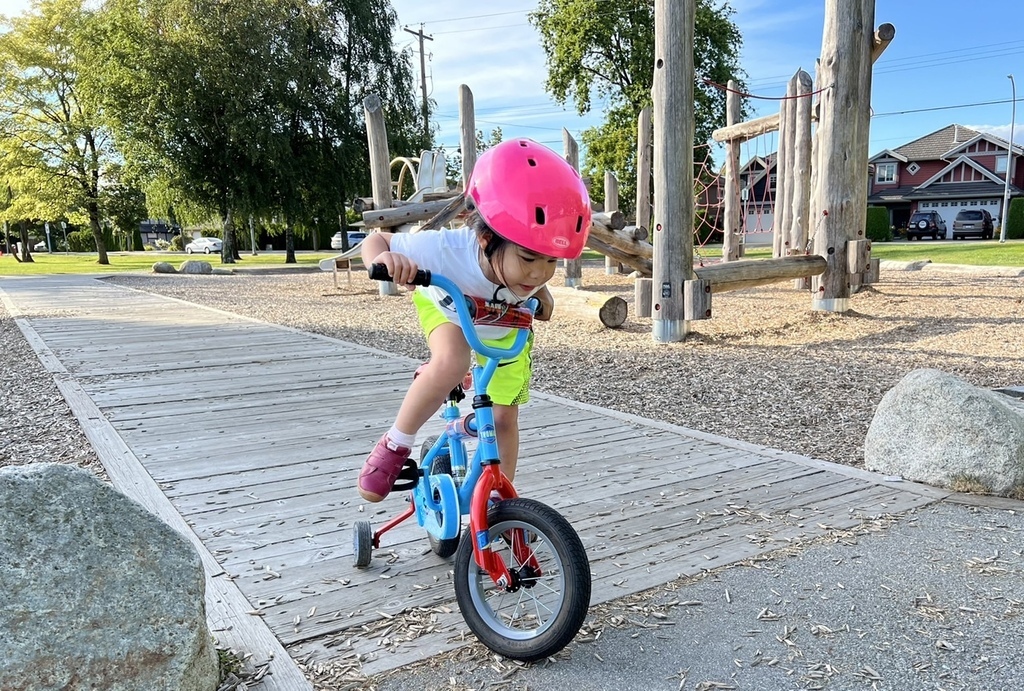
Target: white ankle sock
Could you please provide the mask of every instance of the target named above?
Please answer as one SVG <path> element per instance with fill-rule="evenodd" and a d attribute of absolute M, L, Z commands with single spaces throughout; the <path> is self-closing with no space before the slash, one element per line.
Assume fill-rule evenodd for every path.
<path fill-rule="evenodd" d="M 397 445 L 411 449 L 414 445 L 415 441 L 415 434 L 407 434 L 400 431 L 393 425 L 387 433 L 387 435 L 391 442 Z"/>

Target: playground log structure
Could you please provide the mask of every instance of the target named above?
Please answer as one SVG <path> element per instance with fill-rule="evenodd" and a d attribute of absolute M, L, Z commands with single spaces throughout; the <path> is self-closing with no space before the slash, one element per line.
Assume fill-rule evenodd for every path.
<path fill-rule="evenodd" d="M 825 20 L 816 91 L 807 72 L 799 71 L 791 79 L 778 114 L 738 123 L 740 93 L 734 81 L 728 84 L 727 127 L 717 130 L 712 138 L 727 145 L 724 205 L 725 235 L 722 264 L 693 267 L 694 195 L 677 192 L 693 189 L 693 58 L 687 47 L 692 45 L 695 0 L 655 0 L 655 69 L 652 107 L 638 114 L 636 222 L 628 224 L 617 208 L 617 184 L 610 174 L 605 176 L 606 211 L 595 213 L 587 247 L 607 256 L 606 269 L 611 274 L 620 265 L 637 271 L 636 302 L 642 316 L 653 317 L 652 336 L 656 342 L 683 340 L 687 332 L 686 321 L 711 317 L 711 294 L 792 279 L 797 288 L 811 288 L 813 310 L 847 312 L 850 292 L 877 277 L 878 262 L 870 257 L 870 242 L 865 239 L 867 140 L 872 65 L 896 34 L 892 24 L 883 24 L 874 32 L 874 0 L 825 0 Z M 378 96 L 364 100 L 371 165 L 373 197 L 355 200 L 367 229 L 406 229 L 443 226 L 465 212 L 460 195 L 475 163 L 475 120 L 472 91 L 464 84 L 459 92 L 463 182 L 454 191 L 425 196 L 414 204 L 394 199 L 386 132 Z M 742 261 L 738 148 L 742 141 L 779 130 L 778 183 L 773 259 Z M 567 130 L 562 131 L 565 158 L 578 169 L 578 146 Z M 566 262 L 566 287 L 579 287 L 582 280 L 579 262 Z M 596 298 L 589 296 L 577 301 L 592 307 Z M 394 287 L 381 283 L 382 295 Z"/>

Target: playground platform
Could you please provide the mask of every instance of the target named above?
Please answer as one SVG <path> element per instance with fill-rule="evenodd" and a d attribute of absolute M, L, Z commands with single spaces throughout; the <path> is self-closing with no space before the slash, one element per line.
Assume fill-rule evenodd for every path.
<path fill-rule="evenodd" d="M 391 422 L 417 362 L 350 343 L 271 324 L 177 300 L 110 285 L 92 276 L 49 276 L 2 280 L 0 296 L 83 426 L 116 487 L 188 537 L 199 552 L 208 574 L 207 606 L 211 629 L 224 644 L 251 652 L 254 663 L 270 665 L 261 687 L 271 691 L 312 688 L 295 661 L 348 664 L 366 676 L 392 669 L 467 643 L 449 575 L 451 564 L 431 553 L 421 530 L 410 522 L 388 534 L 367 570 L 352 567 L 352 523 L 366 517 L 378 524 L 406 506 L 399 495 L 375 506 L 361 501 L 354 486 L 364 455 Z M 592 604 L 607 602 L 713 568 L 753 559 L 789 544 L 939 501 L 949 493 L 855 469 L 538 393 L 522 412 L 522 461 L 516 484 L 522 494 L 555 506 L 576 527 L 589 553 L 594 580 Z"/>

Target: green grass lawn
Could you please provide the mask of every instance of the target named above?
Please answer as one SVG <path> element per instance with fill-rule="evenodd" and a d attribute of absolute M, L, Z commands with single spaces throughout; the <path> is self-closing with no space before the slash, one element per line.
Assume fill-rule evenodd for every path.
<path fill-rule="evenodd" d="M 879 242 L 872 243 L 872 256 L 883 260 L 906 261 L 916 261 L 929 260 L 933 263 L 990 266 L 1024 266 L 1024 240 L 1011 240 L 1001 245 L 996 239 L 991 241 L 902 241 L 885 243 Z M 747 249 L 744 259 L 771 258 L 771 247 L 756 247 Z M 721 257 L 721 245 L 698 248 L 699 253 L 704 257 Z"/>
<path fill-rule="evenodd" d="M 217 255 L 194 255 L 188 258 L 184 253 L 164 252 L 109 252 L 110 265 L 98 265 L 95 254 L 40 253 L 33 253 L 33 263 L 20 263 L 8 254 L 0 258 L 0 276 L 58 274 L 113 273 L 135 271 L 149 272 L 154 262 L 165 261 L 177 266 L 187 258 L 210 261 L 215 267 L 222 266 Z M 880 259 L 900 261 L 914 261 L 929 260 L 935 263 L 989 266 L 1024 266 L 1024 240 L 1012 240 L 1001 245 L 997 240 L 987 241 L 927 241 L 872 243 L 872 255 Z M 256 257 L 242 252 L 241 260 L 232 265 L 222 265 L 229 268 L 241 268 L 265 266 L 285 266 L 285 252 L 260 252 Z M 338 251 L 296 252 L 297 266 L 315 266 L 321 259 L 338 255 Z M 771 258 L 771 249 L 766 247 L 749 248 L 744 259 Z M 721 245 L 697 248 L 702 257 L 717 258 L 721 256 Z M 600 259 L 604 256 L 588 250 L 584 255 L 584 259 Z"/>
<path fill-rule="evenodd" d="M 176 267 L 187 259 L 209 261 L 214 267 L 241 268 L 264 266 L 285 266 L 285 252 L 261 252 L 255 256 L 245 253 L 241 253 L 241 260 L 229 265 L 222 265 L 218 255 L 186 255 L 181 252 L 108 252 L 109 265 L 98 265 L 96 253 L 32 253 L 33 263 L 19 263 L 13 256 L 7 255 L 0 257 L 0 276 L 54 274 L 118 273 L 136 271 L 150 271 L 154 263 L 164 261 Z M 337 255 L 341 251 L 311 252 L 296 252 L 297 265 L 314 266 L 322 259 Z"/>

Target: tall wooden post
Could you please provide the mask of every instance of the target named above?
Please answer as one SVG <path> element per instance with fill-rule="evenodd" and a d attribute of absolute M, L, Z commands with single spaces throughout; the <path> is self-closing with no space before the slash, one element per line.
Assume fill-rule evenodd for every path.
<path fill-rule="evenodd" d="M 792 218 L 790 226 L 790 254 L 804 254 L 808 238 L 808 227 L 810 211 L 811 143 L 811 114 L 813 85 L 810 75 L 801 69 L 794 77 L 796 94 L 793 156 Z"/>
<path fill-rule="evenodd" d="M 636 197 L 636 225 L 650 231 L 652 218 L 651 192 L 652 168 L 652 141 L 653 133 L 650 107 L 644 107 L 638 117 L 638 137 L 636 162 L 637 172 Z"/>
<path fill-rule="evenodd" d="M 778 144 L 775 165 L 776 180 L 773 216 L 773 258 L 787 255 L 789 224 L 789 216 L 787 212 L 791 209 L 791 201 L 788 195 L 787 178 L 787 169 L 790 163 L 790 139 L 789 116 L 791 108 L 790 91 L 791 86 L 787 85 L 787 97 L 781 101 L 780 107 Z"/>
<path fill-rule="evenodd" d="M 741 140 L 736 138 L 729 140 L 726 148 L 724 202 L 724 231 L 722 257 L 724 262 L 733 261 L 740 259 L 740 246 L 742 225 L 739 177 Z M 727 127 L 737 124 L 741 116 L 741 105 L 737 82 L 729 80 L 727 87 Z"/>
<path fill-rule="evenodd" d="M 619 206 L 619 189 L 618 182 L 614 174 L 610 171 L 605 171 L 604 180 L 604 209 L 607 214 L 618 210 Z M 622 265 L 610 257 L 605 256 L 605 267 L 606 275 L 614 275 L 618 273 Z"/>
<path fill-rule="evenodd" d="M 368 138 L 372 193 L 375 210 L 390 208 L 393 204 L 390 164 L 390 154 L 381 100 L 378 95 L 372 94 L 364 98 L 363 104 Z M 380 296 L 398 295 L 398 290 L 394 283 L 382 281 L 378 283 Z"/>
<path fill-rule="evenodd" d="M 460 147 L 462 162 L 462 188 L 465 192 L 477 159 L 474 99 L 472 91 L 467 85 L 463 84 L 459 88 L 460 138 Z"/>
<path fill-rule="evenodd" d="M 574 259 L 572 260 L 565 260 L 564 264 L 565 272 L 565 285 L 569 287 L 580 287 L 582 284 L 582 259 Z M 564 155 L 567 162 L 575 169 L 579 170 L 579 151 L 578 144 L 568 131 L 563 128 L 563 139 Z"/>
<path fill-rule="evenodd" d="M 653 280 L 652 336 L 656 342 L 676 342 L 685 339 L 688 327 L 684 317 L 684 282 L 692 278 L 694 206 L 693 187 L 694 85 L 693 41 L 694 37 L 695 0 L 655 0 L 655 56 L 653 85 L 654 177 Z"/>
<path fill-rule="evenodd" d="M 825 16 L 819 76 L 823 90 L 820 101 L 817 157 L 820 168 L 813 207 L 820 210 L 822 218 L 810 221 L 815 227 L 814 252 L 826 258 L 826 271 L 812 280 L 812 310 L 843 312 L 849 310 L 850 288 L 847 243 L 864 230 L 866 222 L 868 144 L 872 56 L 875 40 L 873 29 L 875 0 L 825 0 Z"/>

